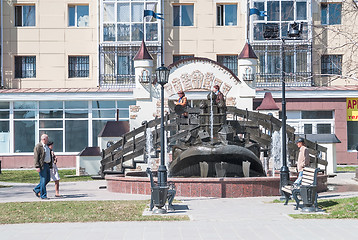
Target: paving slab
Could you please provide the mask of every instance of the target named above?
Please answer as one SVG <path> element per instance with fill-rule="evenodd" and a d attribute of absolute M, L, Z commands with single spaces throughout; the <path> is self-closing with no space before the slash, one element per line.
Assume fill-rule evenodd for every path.
<path fill-rule="evenodd" d="M 226 198 L 191 198 L 177 197 L 182 202 L 176 206 L 183 213 L 188 214 L 190 221 L 174 222 L 111 222 L 77 223 L 18 224 L 0 225 L 1 240 L 25 239 L 29 240 L 41 238 L 54 240 L 79 239 L 124 240 L 147 239 L 195 240 L 202 239 L 208 240 L 213 239 L 262 239 L 266 240 L 275 239 L 333 239 L 356 240 L 358 235 L 358 219 L 337 220 L 333 219 L 294 219 L 288 216 L 292 213 L 300 213 L 294 209 L 294 203 L 289 203 L 286 207 L 281 203 L 275 204 L 271 203 L 276 197 L 236 198 L 232 199 Z M 151 199 L 146 195 L 112 193 L 105 189 L 106 183 L 102 180 L 84 182 L 61 183 L 60 188 L 61 193 L 64 197 L 60 199 L 54 197 L 54 186 L 52 182 L 48 186 L 50 201 L 59 201 L 68 200 L 72 201 L 85 200 L 134 200 Z M 12 188 L 0 188 L 0 202 L 27 201 L 40 201 L 33 194 L 32 189 L 36 184 L 10 184 Z M 353 180 L 354 174 L 338 174 L 336 178 L 329 179 L 329 184 L 335 188 L 331 191 L 319 194 L 319 198 L 328 199 L 358 196 L 358 191 L 339 191 L 341 186 L 352 185 L 353 190 L 358 182 Z"/>

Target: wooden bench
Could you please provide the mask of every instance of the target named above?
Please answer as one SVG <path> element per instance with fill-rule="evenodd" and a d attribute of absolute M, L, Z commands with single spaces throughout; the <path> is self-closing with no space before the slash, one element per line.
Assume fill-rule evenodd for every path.
<path fill-rule="evenodd" d="M 296 202 L 296 207 L 295 209 L 297 210 L 299 206 L 299 202 L 303 199 L 302 198 L 303 195 L 307 196 L 307 193 L 303 193 L 302 191 L 306 191 L 310 187 L 317 187 L 317 176 L 320 169 L 318 168 L 305 167 L 303 170 L 303 173 L 301 185 L 295 186 L 291 183 L 287 185 L 281 187 L 281 190 L 285 196 L 286 201 L 284 205 L 287 205 L 291 195 Z M 317 203 L 317 199 L 318 195 L 316 191 L 315 196 L 314 204 L 316 208 L 318 207 Z M 307 186 L 307 188 L 301 188 L 301 186 Z M 300 196 L 300 199 L 297 197 Z"/>

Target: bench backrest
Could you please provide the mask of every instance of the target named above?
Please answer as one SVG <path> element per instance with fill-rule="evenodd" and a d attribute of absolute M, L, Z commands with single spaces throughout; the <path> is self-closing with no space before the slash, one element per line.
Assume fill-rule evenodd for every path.
<path fill-rule="evenodd" d="M 317 185 L 317 177 L 318 173 L 320 170 L 319 168 L 315 168 L 305 167 L 303 170 L 302 183 L 300 184 L 305 185 Z"/>

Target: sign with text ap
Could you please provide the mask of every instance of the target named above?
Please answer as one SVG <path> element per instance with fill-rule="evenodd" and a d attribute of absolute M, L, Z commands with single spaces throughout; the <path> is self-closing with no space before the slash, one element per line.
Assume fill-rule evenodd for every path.
<path fill-rule="evenodd" d="M 346 99 L 347 113 L 347 121 L 358 121 L 358 98 L 348 98 Z"/>

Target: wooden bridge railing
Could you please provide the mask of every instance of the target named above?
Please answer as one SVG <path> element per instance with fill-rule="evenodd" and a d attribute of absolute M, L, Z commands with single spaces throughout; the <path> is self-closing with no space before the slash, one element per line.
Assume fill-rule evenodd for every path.
<path fill-rule="evenodd" d="M 160 142 L 160 118 L 156 118 L 123 135 L 121 139 L 106 149 L 102 151 L 101 169 L 102 175 L 104 171 L 111 169 L 117 165 L 122 171 L 126 168 L 134 168 L 139 161 L 135 161 L 136 157 L 146 154 L 146 140 L 147 128 L 154 129 L 152 132 L 153 140 L 153 148 L 159 151 Z M 242 132 L 246 141 L 253 141 L 259 143 L 262 150 L 267 151 L 271 148 L 272 134 L 281 129 L 281 121 L 273 116 L 251 111 L 239 109 L 232 107 L 227 107 L 227 112 L 228 120 L 232 119 L 238 122 L 243 130 Z M 175 113 L 166 114 L 164 121 L 165 131 L 173 133 L 171 135 L 167 134 L 167 142 L 172 143 L 187 135 L 191 131 L 195 130 L 200 126 L 190 126 L 179 131 L 180 127 L 177 123 Z M 311 142 L 306 139 L 306 144 L 309 149 L 312 156 L 311 162 L 316 165 L 320 164 L 327 165 L 327 149 L 315 143 Z M 294 164 L 296 160 L 297 148 L 295 141 L 294 127 L 287 125 L 287 133 L 289 161 Z"/>

